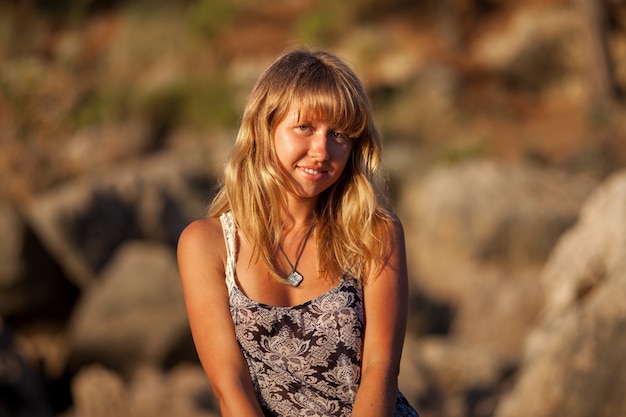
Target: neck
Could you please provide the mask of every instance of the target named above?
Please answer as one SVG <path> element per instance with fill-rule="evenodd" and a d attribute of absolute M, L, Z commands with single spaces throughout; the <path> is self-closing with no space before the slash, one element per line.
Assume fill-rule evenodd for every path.
<path fill-rule="evenodd" d="M 315 219 L 314 212 L 317 199 L 300 199 L 294 196 L 289 196 L 287 203 L 287 212 L 286 212 L 283 220 L 284 224 L 284 228 L 288 230 L 293 229 L 297 229 L 307 227 L 311 225 Z"/>
<path fill-rule="evenodd" d="M 286 231 L 305 229 L 310 227 L 315 221 L 315 216 L 312 210 L 307 212 L 297 213 L 290 212 L 286 214 L 283 220 L 283 230 Z"/>
<path fill-rule="evenodd" d="M 315 220 L 312 216 L 310 218 L 300 221 L 290 220 L 284 224 L 282 231 L 282 238 L 285 239 L 290 240 L 293 238 L 298 238 L 309 230 L 313 228 Z"/>

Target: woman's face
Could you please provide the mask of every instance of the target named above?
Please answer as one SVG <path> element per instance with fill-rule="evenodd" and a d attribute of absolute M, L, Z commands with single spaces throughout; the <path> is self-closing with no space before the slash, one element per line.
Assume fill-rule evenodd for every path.
<path fill-rule="evenodd" d="M 274 142 L 276 155 L 279 162 L 293 188 L 296 197 L 308 199 L 317 197 L 339 179 L 348 161 L 352 147 L 352 141 L 344 134 L 340 132 L 323 120 L 300 114 L 297 110 L 292 108 L 276 126 L 274 132 Z"/>

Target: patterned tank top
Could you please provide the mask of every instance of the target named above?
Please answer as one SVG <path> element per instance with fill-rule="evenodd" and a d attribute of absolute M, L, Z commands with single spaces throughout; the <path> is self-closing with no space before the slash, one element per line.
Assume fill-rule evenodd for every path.
<path fill-rule="evenodd" d="M 364 325 L 363 295 L 362 288 L 355 279 L 345 276 L 336 287 L 316 298 L 300 305 L 287 307 L 270 306 L 249 299 L 238 287 L 235 281 L 235 270 L 237 258 L 236 226 L 231 213 L 225 213 L 220 217 L 227 247 L 226 281 L 228 289 L 231 315 L 235 326 L 236 337 L 246 360 L 258 400 L 266 416 L 279 417 L 303 416 L 318 417 L 350 417 L 360 380 L 360 370 Z M 399 392 L 396 407 L 396 417 L 417 415 Z"/>

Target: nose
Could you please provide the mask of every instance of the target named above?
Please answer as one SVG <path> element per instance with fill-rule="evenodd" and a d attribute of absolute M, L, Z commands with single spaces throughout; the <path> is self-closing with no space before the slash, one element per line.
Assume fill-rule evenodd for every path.
<path fill-rule="evenodd" d="M 315 158 L 320 161 L 324 161 L 330 158 L 329 152 L 328 148 L 329 136 L 332 133 L 325 130 L 321 130 L 316 132 L 312 136 L 309 150 L 309 154 Z"/>

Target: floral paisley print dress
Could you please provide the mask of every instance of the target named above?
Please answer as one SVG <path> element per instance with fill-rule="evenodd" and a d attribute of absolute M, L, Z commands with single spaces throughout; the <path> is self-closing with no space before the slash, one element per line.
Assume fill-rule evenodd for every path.
<path fill-rule="evenodd" d="M 235 325 L 236 336 L 248 365 L 258 400 L 266 416 L 279 417 L 350 417 L 360 380 L 360 366 L 364 326 L 363 295 L 361 286 L 352 278 L 345 276 L 338 285 L 326 293 L 306 303 L 291 307 L 268 306 L 249 299 L 239 289 L 235 281 L 235 271 L 237 252 L 236 227 L 231 213 L 225 213 L 220 218 L 224 232 L 227 249 L 226 282 L 229 294 L 231 315 Z M 398 392 L 395 417 L 417 417 L 417 413 Z"/>

